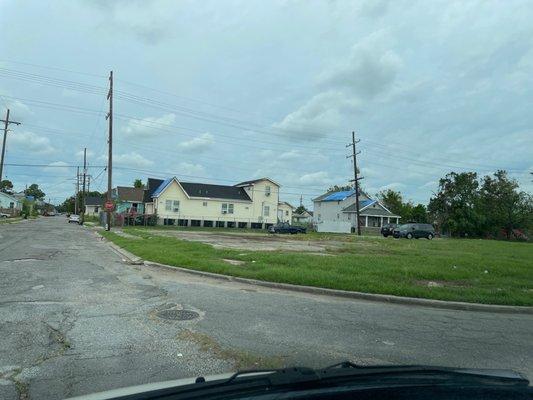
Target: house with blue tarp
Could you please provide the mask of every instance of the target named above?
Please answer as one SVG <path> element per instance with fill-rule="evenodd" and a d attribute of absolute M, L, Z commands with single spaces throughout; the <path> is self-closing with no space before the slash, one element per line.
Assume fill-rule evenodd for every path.
<path fill-rule="evenodd" d="M 357 231 L 356 202 L 355 190 L 340 191 L 328 192 L 314 199 L 313 222 L 319 232 L 341 232 L 348 233 Z M 370 198 L 366 193 L 360 190 L 359 197 L 359 212 L 360 216 L 359 223 L 362 228 L 368 228 L 368 230 L 379 230 L 384 224 L 391 223 L 399 223 L 400 216 L 396 215 L 386 208 L 382 203 L 375 199 Z"/>

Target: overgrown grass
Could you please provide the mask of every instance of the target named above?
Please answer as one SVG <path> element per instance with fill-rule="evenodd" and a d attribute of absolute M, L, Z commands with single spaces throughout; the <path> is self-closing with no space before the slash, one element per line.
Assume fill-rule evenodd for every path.
<path fill-rule="evenodd" d="M 15 217 L 11 218 L 0 218 L 0 224 L 7 224 L 19 222 L 23 219 L 20 217 Z"/>
<path fill-rule="evenodd" d="M 138 236 L 143 240 L 121 237 L 113 233 L 103 232 L 106 237 L 122 247 L 144 259 L 181 267 L 217 273 L 269 281 L 347 290 L 415 297 L 482 303 L 533 306 L 533 245 L 524 243 L 478 240 L 400 240 L 346 235 L 316 236 L 307 238 L 347 242 L 340 248 L 333 248 L 323 255 L 300 252 L 276 252 L 216 249 L 206 244 L 152 235 L 150 229 L 136 228 L 125 231 Z M 228 259 L 244 261 L 244 265 L 231 265 L 222 259 Z"/>

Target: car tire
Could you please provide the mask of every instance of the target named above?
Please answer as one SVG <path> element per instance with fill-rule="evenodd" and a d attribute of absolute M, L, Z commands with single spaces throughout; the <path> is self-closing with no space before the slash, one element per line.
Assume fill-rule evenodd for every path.
<path fill-rule="evenodd" d="M 387 234 L 383 234 L 383 237 L 387 238 L 389 235 Z"/>
<path fill-rule="evenodd" d="M 431 234 L 428 234 L 427 238 L 428 240 L 432 240 L 434 236 L 432 235 L 434 234 L 429 233 Z"/>
<path fill-rule="evenodd" d="M 407 233 L 406 236 L 407 239 L 412 239 L 413 237 L 414 236 L 410 233 Z"/>

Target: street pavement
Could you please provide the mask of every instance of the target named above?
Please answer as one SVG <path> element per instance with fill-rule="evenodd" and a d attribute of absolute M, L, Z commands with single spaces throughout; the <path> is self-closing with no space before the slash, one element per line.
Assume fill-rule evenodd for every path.
<path fill-rule="evenodd" d="M 345 359 L 362 364 L 425 364 L 485 368 L 511 368 L 533 378 L 533 316 L 448 310 L 347 299 L 278 290 L 201 277 L 166 269 L 127 264 L 88 228 L 67 223 L 64 217 L 58 216 L 0 226 L 0 399 L 56 399 L 137 384 L 233 371 L 238 367 L 289 365 L 325 366 Z M 169 317 L 190 316 L 192 320 L 174 320 Z"/>

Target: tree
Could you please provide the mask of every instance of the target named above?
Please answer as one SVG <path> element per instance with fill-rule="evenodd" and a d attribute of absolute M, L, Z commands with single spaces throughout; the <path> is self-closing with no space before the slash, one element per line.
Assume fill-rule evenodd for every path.
<path fill-rule="evenodd" d="M 0 192 L 4 192 L 9 194 L 13 193 L 13 183 L 9 180 L 4 180 L 0 181 Z"/>
<path fill-rule="evenodd" d="M 428 223 L 428 216 L 426 206 L 422 204 L 417 204 L 416 206 L 412 206 L 412 204 L 408 203 L 411 205 L 410 212 L 410 221 L 420 223 Z"/>
<path fill-rule="evenodd" d="M 41 190 L 40 190 L 38 185 L 36 184 L 32 184 L 23 192 L 28 196 L 33 196 L 36 200 L 41 200 L 45 197 L 45 193 Z"/>
<path fill-rule="evenodd" d="M 528 229 L 531 225 L 531 220 L 533 212 L 533 208 L 531 196 L 524 192 L 518 192 L 519 185 L 516 180 L 508 178 L 506 171 L 499 170 L 492 176 L 485 176 L 482 181 L 479 206 L 480 210 L 485 217 L 483 224 L 484 231 L 489 234 L 497 237 L 499 233 L 503 228 L 507 239 L 510 239 L 512 231 L 517 228 Z"/>
<path fill-rule="evenodd" d="M 295 210 L 294 213 L 300 214 L 304 214 L 302 213 L 307 212 L 307 209 L 302 205 L 298 206 Z"/>
<path fill-rule="evenodd" d="M 393 213 L 397 215 L 402 215 L 403 208 L 404 206 L 402 196 L 399 191 L 395 191 L 391 189 L 387 189 L 378 193 L 377 196 L 381 203 L 388 209 Z"/>
<path fill-rule="evenodd" d="M 133 185 L 136 188 L 144 188 L 144 184 L 142 183 L 141 179 L 135 179 Z"/>
<path fill-rule="evenodd" d="M 334 186 L 330 186 L 327 190 L 327 192 L 347 191 L 348 191 L 353 189 L 354 188 L 350 185 L 332 185 Z"/>
<path fill-rule="evenodd" d="M 439 191 L 431 198 L 428 206 L 428 210 L 435 222 L 440 226 L 443 231 L 447 231 L 453 236 L 478 236 L 481 232 L 480 228 L 482 217 L 479 211 L 479 196 L 478 189 L 479 185 L 476 172 L 470 172 L 458 173 L 452 172 L 439 180 Z"/>

